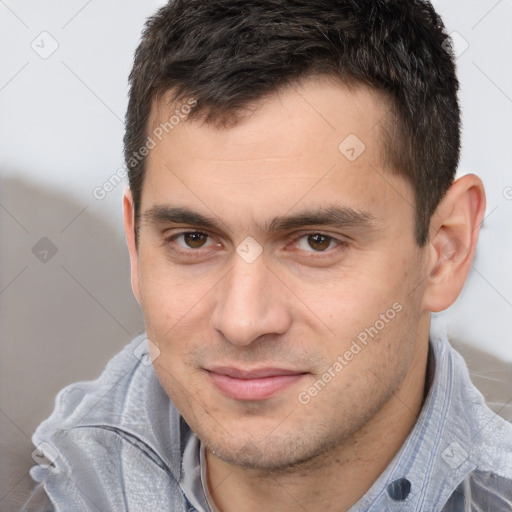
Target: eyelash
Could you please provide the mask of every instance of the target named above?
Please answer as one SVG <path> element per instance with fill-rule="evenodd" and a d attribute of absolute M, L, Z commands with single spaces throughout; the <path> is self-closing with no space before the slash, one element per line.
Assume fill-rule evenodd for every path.
<path fill-rule="evenodd" d="M 164 239 L 164 245 L 171 246 L 171 244 L 174 245 L 171 249 L 172 251 L 180 256 L 195 257 L 204 257 L 204 248 L 195 249 L 189 248 L 191 249 L 186 250 L 182 248 L 176 244 L 172 244 L 175 240 L 181 236 L 188 234 L 192 234 L 196 233 L 208 236 L 210 240 L 212 236 L 205 232 L 196 230 L 189 230 L 176 233 Z M 207 250 L 208 249 L 213 246 L 208 246 Z"/>
<path fill-rule="evenodd" d="M 330 242 L 334 242 L 337 244 L 333 248 L 322 251 L 302 251 L 307 254 L 306 258 L 320 258 L 327 254 L 332 255 L 333 251 L 344 248 L 349 244 L 345 241 L 334 237 L 325 233 L 318 231 L 312 231 L 310 232 L 302 233 L 291 240 L 293 244 L 306 237 L 314 235 L 319 235 L 324 236 L 329 239 Z M 176 244 L 170 249 L 179 256 L 196 257 L 200 258 L 204 256 L 204 248 L 195 249 L 191 248 L 186 251 Z M 214 238 L 211 235 L 205 232 L 197 230 L 180 231 L 164 239 L 165 245 L 170 246 L 178 237 L 188 234 L 200 234 L 205 235 L 210 239 Z M 211 247 L 215 247 L 221 244 L 215 244 L 205 248 L 207 252 Z"/>

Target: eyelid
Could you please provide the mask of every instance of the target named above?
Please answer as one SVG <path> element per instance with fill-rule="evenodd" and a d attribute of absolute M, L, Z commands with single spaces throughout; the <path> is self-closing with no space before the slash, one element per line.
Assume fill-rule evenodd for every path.
<path fill-rule="evenodd" d="M 306 252 L 321 253 L 326 253 L 336 247 L 340 245 L 341 242 L 335 238 L 317 233 L 316 235 L 323 237 L 327 242 L 328 240 L 328 245 L 326 249 L 322 250 L 316 250 L 312 247 L 306 248 L 302 247 L 301 250 L 305 250 Z M 306 235 L 299 237 L 296 242 L 299 246 L 302 242 L 309 246 L 309 237 L 313 235 Z"/>
<path fill-rule="evenodd" d="M 212 238 L 216 237 L 210 231 L 205 229 L 194 227 L 182 227 L 180 228 L 169 228 L 162 231 L 162 237 L 166 239 L 172 239 L 184 234 L 191 233 L 197 233 L 204 234 Z"/>
<path fill-rule="evenodd" d="M 173 238 L 176 241 L 182 238 L 183 244 L 178 243 L 178 246 L 179 245 L 185 249 L 188 249 L 197 251 L 201 249 L 205 249 L 212 246 L 213 245 L 215 245 L 213 238 L 209 235 L 205 233 L 199 232 L 185 232 Z M 187 246 L 187 245 L 182 237 L 189 234 L 198 234 L 206 237 L 205 243 L 199 247 L 196 248 Z"/>
<path fill-rule="evenodd" d="M 309 250 L 297 248 L 296 250 L 304 255 L 309 259 L 314 258 L 326 258 L 332 256 L 348 246 L 349 238 L 342 235 L 335 236 L 319 230 L 313 230 L 295 234 L 290 245 L 296 245 L 302 238 L 317 234 L 325 237 L 335 242 L 335 246 L 323 251 L 316 251 L 313 249 Z"/>
<path fill-rule="evenodd" d="M 184 255 L 189 255 L 200 256 L 206 251 L 210 251 L 214 247 L 221 247 L 223 244 L 218 241 L 218 237 L 207 230 L 199 228 L 177 228 L 178 232 L 163 236 L 163 245 L 168 245 L 179 237 L 189 233 L 198 233 L 206 235 L 210 244 L 196 249 L 184 246 L 176 243 L 172 250 L 176 253 Z M 303 238 L 313 235 L 319 235 L 324 236 L 335 243 L 334 247 L 321 251 L 298 249 L 297 250 L 305 254 L 310 258 L 318 258 L 325 257 L 348 245 L 349 241 L 348 237 L 339 234 L 335 235 L 327 233 L 321 230 L 310 230 L 292 233 L 292 241 L 288 245 L 295 244 Z M 217 243 L 214 242 L 217 238 Z"/>
<path fill-rule="evenodd" d="M 320 235 L 335 241 L 341 244 L 347 244 L 351 239 L 347 236 L 339 234 L 333 234 L 326 232 L 322 230 L 309 230 L 307 231 L 303 231 L 293 234 L 293 241 L 296 241 L 304 237 L 315 235 Z"/>
<path fill-rule="evenodd" d="M 180 231 L 170 234 L 163 234 L 162 245 L 165 246 L 169 246 L 173 241 L 176 245 L 171 249 L 176 253 L 184 255 L 197 255 L 204 251 L 210 250 L 213 247 L 222 245 L 219 242 L 215 243 L 215 237 L 206 230 L 194 228 L 180 229 Z M 175 241 L 179 237 L 191 233 L 197 233 L 206 235 L 208 239 L 206 243 L 211 242 L 210 244 L 196 249 L 179 244 Z"/>

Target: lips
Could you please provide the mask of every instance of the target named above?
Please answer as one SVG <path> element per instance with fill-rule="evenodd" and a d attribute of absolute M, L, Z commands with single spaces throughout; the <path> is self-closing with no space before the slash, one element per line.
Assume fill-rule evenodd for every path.
<path fill-rule="evenodd" d="M 207 370 L 208 375 L 215 387 L 225 395 L 236 400 L 245 401 L 255 401 L 267 399 L 277 394 L 303 378 L 307 373 L 281 368 L 262 368 L 250 370 L 245 370 L 232 367 L 215 367 Z"/>

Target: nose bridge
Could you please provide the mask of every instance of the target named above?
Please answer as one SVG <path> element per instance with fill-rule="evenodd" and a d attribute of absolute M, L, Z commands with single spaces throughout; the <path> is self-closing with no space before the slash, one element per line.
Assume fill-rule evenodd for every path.
<path fill-rule="evenodd" d="M 268 271 L 262 258 L 250 263 L 245 262 L 242 258 L 236 257 L 233 268 L 227 281 L 222 299 L 224 303 L 224 314 L 226 323 L 237 324 L 238 328 L 244 328 L 248 330 L 256 326 L 257 321 L 263 317 L 268 308 L 269 295 L 268 282 Z"/>
<path fill-rule="evenodd" d="M 222 333 L 225 338 L 233 344 L 246 345 L 261 336 L 267 334 L 284 333 L 289 326 L 290 318 L 286 306 L 286 300 L 283 294 L 279 293 L 271 279 L 276 279 L 266 265 L 265 260 L 261 257 L 249 263 L 239 256 L 235 255 L 232 269 L 220 287 L 214 312 L 212 317 L 213 327 Z"/>

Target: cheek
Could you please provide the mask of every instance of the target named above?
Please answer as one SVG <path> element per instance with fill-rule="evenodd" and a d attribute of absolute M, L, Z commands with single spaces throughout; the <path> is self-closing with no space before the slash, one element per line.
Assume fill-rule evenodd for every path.
<path fill-rule="evenodd" d="M 198 277 L 191 274 L 188 268 L 180 268 L 171 264 L 164 256 L 156 255 L 157 251 L 146 251 L 151 254 L 142 254 L 139 261 L 139 276 L 141 296 L 141 303 L 147 328 L 152 327 L 160 331 L 179 330 L 182 324 L 186 324 L 190 318 L 205 318 L 205 313 L 209 305 L 209 293 L 216 284 L 215 276 L 208 273 Z"/>
<path fill-rule="evenodd" d="M 153 364 L 155 372 L 164 390 L 174 404 L 185 418 L 188 423 L 193 425 L 196 422 L 195 417 L 195 411 L 198 406 L 200 411 L 210 412 L 209 402 L 201 396 L 201 388 L 197 386 L 195 382 L 187 372 L 183 372 L 182 362 L 181 360 L 176 364 L 176 357 L 163 351 L 160 356 Z"/>
<path fill-rule="evenodd" d="M 408 359 L 412 347 L 410 340 L 416 339 L 416 331 L 420 313 L 421 291 L 419 286 L 414 294 L 410 292 L 417 284 L 417 271 L 405 265 L 397 265 L 383 258 L 372 272 L 368 265 L 363 272 L 354 272 L 335 282 L 329 292 L 309 297 L 316 309 L 321 312 L 333 335 L 321 340 L 326 357 L 332 363 L 341 355 L 343 363 L 363 372 L 368 368 L 381 368 L 385 365 L 392 365 L 399 360 Z"/>
<path fill-rule="evenodd" d="M 319 312 L 319 316 L 328 325 L 335 336 L 354 338 L 377 323 L 377 329 L 381 330 L 391 322 L 403 308 L 406 296 L 403 276 L 398 276 L 392 280 L 390 274 L 384 276 L 382 272 L 372 273 L 365 271 L 355 271 L 339 279 L 333 280 L 332 286 L 326 291 L 315 290 L 312 286 L 301 291 L 305 298 L 304 303 L 311 305 L 311 310 Z"/>

